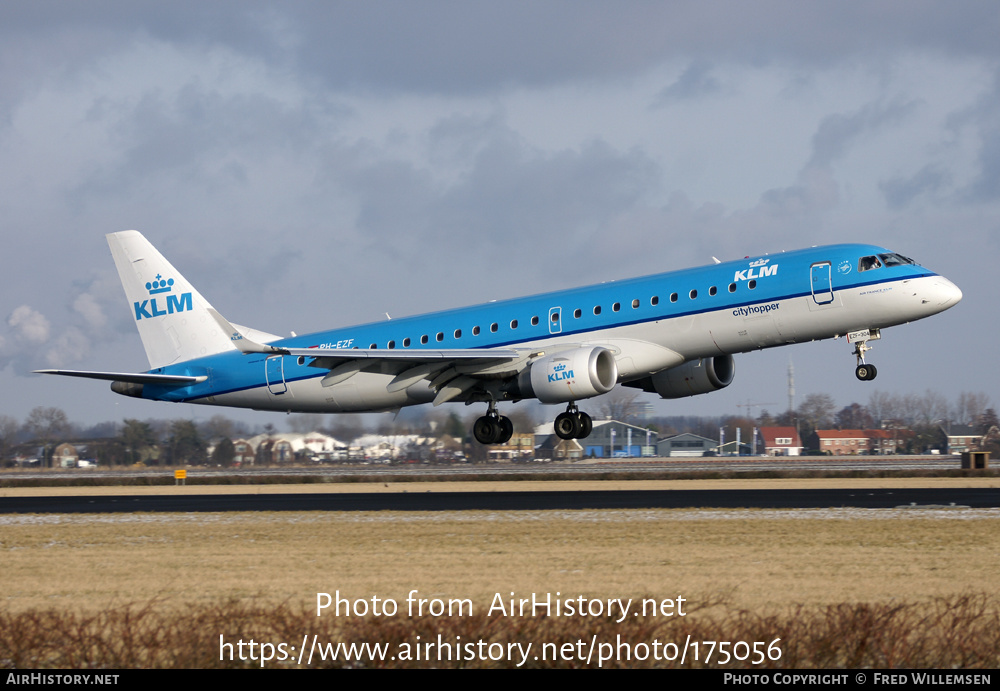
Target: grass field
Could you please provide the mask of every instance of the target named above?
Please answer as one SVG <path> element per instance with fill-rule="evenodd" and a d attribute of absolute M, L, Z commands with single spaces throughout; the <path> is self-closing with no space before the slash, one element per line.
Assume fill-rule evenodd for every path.
<path fill-rule="evenodd" d="M 393 599 L 402 609 L 411 590 L 420 598 L 469 600 L 476 617 L 457 622 L 441 617 L 425 617 L 421 625 L 399 616 L 375 624 L 426 626 L 431 631 L 499 632 L 486 613 L 494 600 L 560 593 L 559 597 L 684 599 L 688 616 L 658 623 L 709 626 L 715 635 L 767 635 L 813 621 L 811 631 L 830 631 L 830 612 L 839 612 L 837 622 L 865 620 L 873 627 L 910 629 L 934 613 L 961 614 L 956 625 L 969 635 L 998 628 L 996 592 L 1000 592 L 1000 510 L 926 509 L 867 510 L 830 509 L 789 511 L 717 510 L 554 511 L 550 512 L 133 514 L 86 516 L 0 516 L 0 546 L 6 640 L 33 621 L 49 621 L 50 630 L 74 630 L 61 616 L 92 623 L 114 611 L 144 612 L 159 622 L 190 622 L 209 612 L 226 612 L 197 634 L 217 643 L 222 621 L 243 621 L 237 613 L 256 612 L 257 619 L 278 613 L 299 623 L 288 630 L 323 624 L 343 633 L 361 624 L 359 617 L 314 616 L 317 593 L 338 593 L 349 600 Z M 549 620 L 549 626 L 571 627 L 543 635 L 570 637 L 590 631 L 600 618 Z M 998 665 L 997 641 L 969 644 L 976 654 L 985 651 L 986 661 L 962 656 L 964 664 Z M 939 664 L 924 657 L 906 659 L 910 665 Z M 825 664 L 851 664 L 847 657 L 827 657 Z M 138 664 L 171 664 L 152 658 L 138 658 Z M 600 620 L 609 633 L 622 626 Z M 176 663 L 207 666 L 214 653 L 200 662 Z M 644 619 L 624 622 L 630 632 Z M 509 624 L 525 625 L 507 616 L 498 617 Z M 368 637 L 389 636 L 382 627 Z"/>

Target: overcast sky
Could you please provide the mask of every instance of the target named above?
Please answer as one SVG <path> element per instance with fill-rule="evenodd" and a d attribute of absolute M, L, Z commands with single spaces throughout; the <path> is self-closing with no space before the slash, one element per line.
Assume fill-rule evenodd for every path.
<path fill-rule="evenodd" d="M 0 413 L 22 420 L 37 405 L 62 407 L 74 423 L 175 416 L 199 420 L 227 410 L 131 400 L 111 393 L 105 383 L 31 375 L 43 367 L 143 371 L 148 365 L 104 238 L 106 232 L 137 228 L 230 320 L 276 333 L 305 332 L 609 280 L 830 242 L 873 242 L 891 248 L 954 280 L 966 295 L 961 305 L 932 319 L 887 330 L 870 355 L 880 374 L 875 382 L 857 382 L 847 342 L 831 341 L 738 356 L 735 383 L 712 395 L 657 404 L 664 414 L 737 414 L 737 403 L 761 402 L 774 412 L 786 407 L 788 361 L 794 361 L 797 394 L 830 393 L 839 405 L 867 401 L 873 389 L 902 393 L 981 391 L 1000 401 L 995 274 L 1000 225 L 1000 4 L 984 2 L 543 2 L 375 2 L 262 3 L 239 2 L 31 2 L 0 5 L 0 278 L 3 300 L 0 328 Z M 278 414 L 244 413 L 239 419 L 282 425 Z"/>

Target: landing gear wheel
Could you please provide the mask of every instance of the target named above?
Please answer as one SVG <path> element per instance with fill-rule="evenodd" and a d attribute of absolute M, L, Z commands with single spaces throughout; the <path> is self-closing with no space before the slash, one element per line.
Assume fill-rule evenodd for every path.
<path fill-rule="evenodd" d="M 579 423 L 579 432 L 576 438 L 585 438 L 589 436 L 593 429 L 593 422 L 591 416 L 584 412 L 578 412 L 577 416 Z"/>
<path fill-rule="evenodd" d="M 482 416 L 476 420 L 473 426 L 473 434 L 478 442 L 485 445 L 493 444 L 501 431 L 499 424 L 494 417 L 486 416 Z"/>
<path fill-rule="evenodd" d="M 581 430 L 581 424 L 577 413 L 565 412 L 556 417 L 554 425 L 556 435 L 561 439 L 566 440 L 570 440 L 578 437 Z"/>
<path fill-rule="evenodd" d="M 873 365 L 863 364 L 856 367 L 856 377 L 862 381 L 869 381 L 874 379 L 877 375 L 877 368 Z"/>
<path fill-rule="evenodd" d="M 501 416 L 497 418 L 496 422 L 498 429 L 498 435 L 494 443 L 499 444 L 505 444 L 510 441 L 514 431 L 513 424 L 509 418 L 505 416 Z"/>

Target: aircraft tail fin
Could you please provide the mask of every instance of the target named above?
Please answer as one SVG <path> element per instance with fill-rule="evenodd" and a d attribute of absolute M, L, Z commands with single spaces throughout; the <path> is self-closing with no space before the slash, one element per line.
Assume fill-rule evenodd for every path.
<path fill-rule="evenodd" d="M 190 283 L 165 259 L 141 233 L 130 230 L 108 234 L 107 239 L 148 358 L 151 369 L 231 350 L 236 348 L 229 335 L 224 332 L 212 315 L 214 309 Z"/>

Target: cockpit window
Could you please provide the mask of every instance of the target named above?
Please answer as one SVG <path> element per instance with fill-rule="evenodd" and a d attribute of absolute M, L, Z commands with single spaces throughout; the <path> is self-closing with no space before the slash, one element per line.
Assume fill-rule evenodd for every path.
<path fill-rule="evenodd" d="M 913 265 L 916 263 L 912 259 L 896 253 L 888 253 L 879 255 L 885 266 Z"/>
<path fill-rule="evenodd" d="M 881 268 L 882 264 L 877 256 L 868 256 L 860 258 L 859 262 L 859 271 L 863 272 L 864 271 Z"/>

